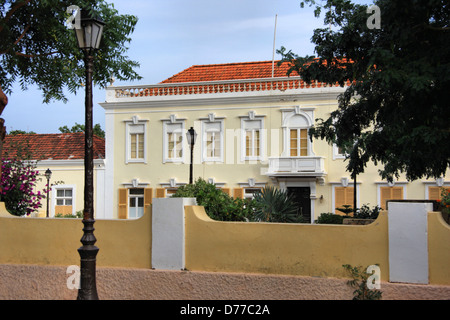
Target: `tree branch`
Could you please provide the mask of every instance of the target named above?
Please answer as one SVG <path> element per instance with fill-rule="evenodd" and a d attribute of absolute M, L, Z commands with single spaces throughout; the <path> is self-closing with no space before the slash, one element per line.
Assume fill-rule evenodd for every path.
<path fill-rule="evenodd" d="M 14 43 L 7 49 L 3 51 L 0 51 L 0 54 L 4 54 L 6 53 L 15 45 L 23 38 L 28 30 L 31 26 L 32 25 L 27 25 L 22 33 Z"/>
<path fill-rule="evenodd" d="M 13 45 L 16 45 L 25 35 L 28 30 L 31 26 L 30 24 L 25 27 L 23 32 L 22 33 L 14 43 Z"/>
<path fill-rule="evenodd" d="M 31 0 L 27 0 L 16 3 L 16 5 L 12 7 L 6 15 L 4 19 L 4 23 L 6 23 L 15 12 L 22 7 L 28 4 Z M 0 32 L 5 28 L 2 26 L 0 26 Z"/>
<path fill-rule="evenodd" d="M 42 54 L 26 54 L 18 52 L 15 52 L 15 55 L 31 58 L 39 57 L 42 56 L 46 56 L 54 54 L 59 53 L 59 51 L 53 51 L 53 52 Z"/>

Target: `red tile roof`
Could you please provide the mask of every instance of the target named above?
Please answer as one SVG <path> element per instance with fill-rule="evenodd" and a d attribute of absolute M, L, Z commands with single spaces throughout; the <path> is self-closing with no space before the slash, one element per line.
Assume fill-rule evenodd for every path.
<path fill-rule="evenodd" d="M 163 81 L 160 83 L 178 83 L 191 82 L 216 81 L 246 79 L 271 78 L 272 76 L 272 61 L 262 61 L 258 62 L 248 62 L 221 64 L 199 65 L 194 65 Z M 279 66 L 277 65 L 279 61 L 274 61 L 274 77 L 287 77 L 287 72 L 290 66 L 290 64 L 286 62 Z M 291 76 L 299 75 L 296 73 L 292 73 Z"/>
<path fill-rule="evenodd" d="M 272 78 L 272 61 L 261 61 L 259 62 L 248 62 L 223 64 L 195 65 L 188 68 L 156 85 L 148 86 L 141 86 L 121 88 L 115 88 L 115 98 L 155 97 L 162 96 L 187 96 L 209 94 L 225 94 L 254 92 L 261 91 L 277 91 L 294 90 L 308 88 L 335 87 L 340 87 L 339 83 L 328 84 L 317 81 L 311 81 L 311 83 L 305 83 L 294 70 L 288 78 L 287 73 L 291 65 L 288 61 L 279 66 L 278 61 L 274 61 L 274 75 Z M 347 81 L 346 85 L 350 85 L 350 81 Z"/>
<path fill-rule="evenodd" d="M 7 135 L 4 141 L 2 156 L 13 157 L 17 155 L 18 146 L 28 146 L 32 153 L 31 160 L 45 160 L 49 159 L 58 160 L 84 159 L 84 132 L 78 133 L 41 134 L 29 134 Z M 94 155 L 94 159 L 105 158 L 105 140 L 94 135 L 93 143 Z"/>

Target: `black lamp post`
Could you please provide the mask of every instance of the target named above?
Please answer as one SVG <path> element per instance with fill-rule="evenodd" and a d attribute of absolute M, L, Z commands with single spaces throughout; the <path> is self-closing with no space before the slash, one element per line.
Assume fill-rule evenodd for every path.
<path fill-rule="evenodd" d="M 197 135 L 197 134 L 192 126 L 187 132 L 186 134 L 187 140 L 191 150 L 190 155 L 190 169 L 189 184 L 192 184 L 193 182 L 193 151 Z"/>
<path fill-rule="evenodd" d="M 52 173 L 52 171 L 48 168 L 45 172 L 45 176 L 47 180 L 47 203 L 46 216 L 48 219 L 49 215 L 49 196 L 50 180 Z"/>
<path fill-rule="evenodd" d="M 98 300 L 96 284 L 96 257 L 99 249 L 94 245 L 96 241 L 94 234 L 94 214 L 93 197 L 94 195 L 93 184 L 93 111 L 92 82 L 94 51 L 98 49 L 100 44 L 104 23 L 98 19 L 90 17 L 85 10 L 81 10 L 80 28 L 75 29 L 78 45 L 83 50 L 86 70 L 85 122 L 85 158 L 84 163 L 85 185 L 84 189 L 83 234 L 80 242 L 84 245 L 78 249 L 81 258 L 80 275 L 80 288 L 78 292 L 77 300 Z"/>

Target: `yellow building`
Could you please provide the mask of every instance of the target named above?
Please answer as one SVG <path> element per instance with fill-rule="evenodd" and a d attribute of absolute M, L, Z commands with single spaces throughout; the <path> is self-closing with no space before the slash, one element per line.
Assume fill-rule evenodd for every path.
<path fill-rule="evenodd" d="M 135 218 L 140 216 L 153 197 L 168 196 L 178 187 L 189 183 L 190 148 L 185 135 L 188 128 L 193 127 L 198 135 L 193 152 L 193 172 L 194 180 L 200 177 L 236 197 L 251 197 L 254 191 L 266 185 L 274 185 L 294 193 L 304 216 L 312 222 L 323 212 L 341 213 L 335 209 L 346 204 L 353 205 L 354 186 L 349 174 L 345 169 L 344 155 L 340 154 L 338 149 L 321 140 L 310 141 L 307 132 L 317 118 L 326 119 L 338 105 L 337 98 L 346 88 L 318 83 L 307 85 L 297 76 L 286 77 L 287 65 L 278 66 L 270 61 L 256 62 L 193 66 L 156 85 L 128 86 L 109 86 L 106 90 L 106 101 L 100 105 L 105 109 L 106 152 L 105 218 Z M 439 197 L 439 188 L 450 183 L 444 178 L 408 182 L 405 178 L 389 183 L 380 179 L 376 166 L 369 166 L 364 174 L 358 176 L 356 191 L 358 208 L 364 204 L 384 207 L 388 199 L 433 199 Z"/>
<path fill-rule="evenodd" d="M 36 163 L 36 169 L 39 173 L 39 179 L 36 185 L 36 191 L 47 194 L 47 179 L 44 173 L 49 169 L 51 173 L 48 203 L 48 216 L 53 217 L 59 214 L 65 215 L 70 214 L 75 215 L 77 211 L 83 211 L 84 205 L 84 133 L 60 133 L 56 134 L 30 134 L 6 135 L 3 146 L 3 156 L 7 158 L 14 158 L 19 150 L 30 155 L 32 161 Z M 105 140 L 94 135 L 94 210 L 96 218 L 104 218 L 104 205 L 105 197 L 104 193 L 105 171 Z M 47 217 L 47 198 L 40 201 L 42 206 L 34 216 Z"/>

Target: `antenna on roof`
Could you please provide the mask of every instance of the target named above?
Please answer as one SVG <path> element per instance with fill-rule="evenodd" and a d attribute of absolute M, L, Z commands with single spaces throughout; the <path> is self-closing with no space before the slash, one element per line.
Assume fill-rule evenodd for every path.
<path fill-rule="evenodd" d="M 272 66 L 272 79 L 274 76 L 274 69 L 275 53 L 275 49 L 276 35 L 277 19 L 277 13 L 275 16 L 275 25 L 274 34 L 273 49 Z"/>

